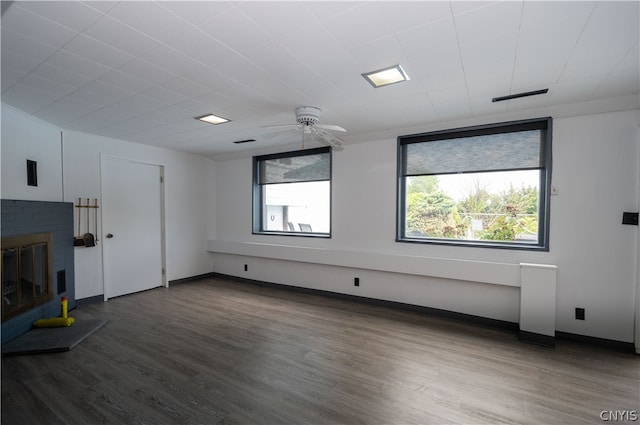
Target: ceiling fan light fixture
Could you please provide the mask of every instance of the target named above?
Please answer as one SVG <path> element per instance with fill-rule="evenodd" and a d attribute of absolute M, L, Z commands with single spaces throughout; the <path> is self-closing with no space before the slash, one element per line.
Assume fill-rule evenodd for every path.
<path fill-rule="evenodd" d="M 392 84 L 398 83 L 404 81 L 409 80 L 409 78 L 400 65 L 396 65 L 391 67 L 383 69 L 362 74 L 363 77 L 375 88 L 377 88 Z"/>
<path fill-rule="evenodd" d="M 208 114 L 206 115 L 195 118 L 199 120 L 210 124 L 216 125 L 228 122 L 231 120 L 221 117 L 217 116 L 213 114 Z"/>

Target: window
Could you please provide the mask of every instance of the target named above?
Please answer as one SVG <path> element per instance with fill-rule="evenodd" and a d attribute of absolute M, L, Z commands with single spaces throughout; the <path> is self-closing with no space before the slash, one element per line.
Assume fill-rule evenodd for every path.
<path fill-rule="evenodd" d="M 331 221 L 331 149 L 328 147 L 254 157 L 253 210 L 253 232 L 261 234 L 273 234 L 330 237 Z"/>
<path fill-rule="evenodd" d="M 397 240 L 401 241 L 527 249 L 548 250 L 549 202 L 551 175 L 551 118 L 543 118 L 398 137 L 398 211 Z"/>

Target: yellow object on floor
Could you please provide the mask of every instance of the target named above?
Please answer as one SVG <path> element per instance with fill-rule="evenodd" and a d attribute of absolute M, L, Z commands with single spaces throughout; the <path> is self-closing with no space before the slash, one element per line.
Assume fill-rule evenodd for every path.
<path fill-rule="evenodd" d="M 72 317 L 68 317 L 68 299 L 66 296 L 61 298 L 61 303 L 62 317 L 43 319 L 36 320 L 33 324 L 34 327 L 68 327 L 72 325 L 76 320 Z"/>
<path fill-rule="evenodd" d="M 56 318 L 40 319 L 35 321 L 33 324 L 34 327 L 68 327 L 72 325 L 76 320 L 72 317 L 58 317 Z"/>

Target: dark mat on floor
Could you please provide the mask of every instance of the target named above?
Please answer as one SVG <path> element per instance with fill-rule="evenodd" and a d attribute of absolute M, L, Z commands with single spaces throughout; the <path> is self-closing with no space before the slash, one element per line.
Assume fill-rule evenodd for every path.
<path fill-rule="evenodd" d="M 108 320 L 79 320 L 69 327 L 43 328 L 35 328 L 27 333 L 7 343 L 2 345 L 2 356 L 25 354 L 34 354 L 49 353 L 69 351 L 75 347 L 86 338 L 105 324 Z"/>

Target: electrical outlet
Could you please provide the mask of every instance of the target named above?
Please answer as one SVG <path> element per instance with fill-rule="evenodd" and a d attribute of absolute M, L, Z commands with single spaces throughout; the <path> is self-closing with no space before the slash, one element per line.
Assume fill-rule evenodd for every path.
<path fill-rule="evenodd" d="M 360 286 L 360 281 L 358 277 L 355 277 L 354 280 L 354 286 Z"/>
<path fill-rule="evenodd" d="M 575 308 L 575 319 L 578 320 L 585 320 L 585 309 L 583 308 Z"/>
<path fill-rule="evenodd" d="M 248 271 L 248 265 L 246 264 L 244 264 L 244 270 L 245 272 Z"/>

